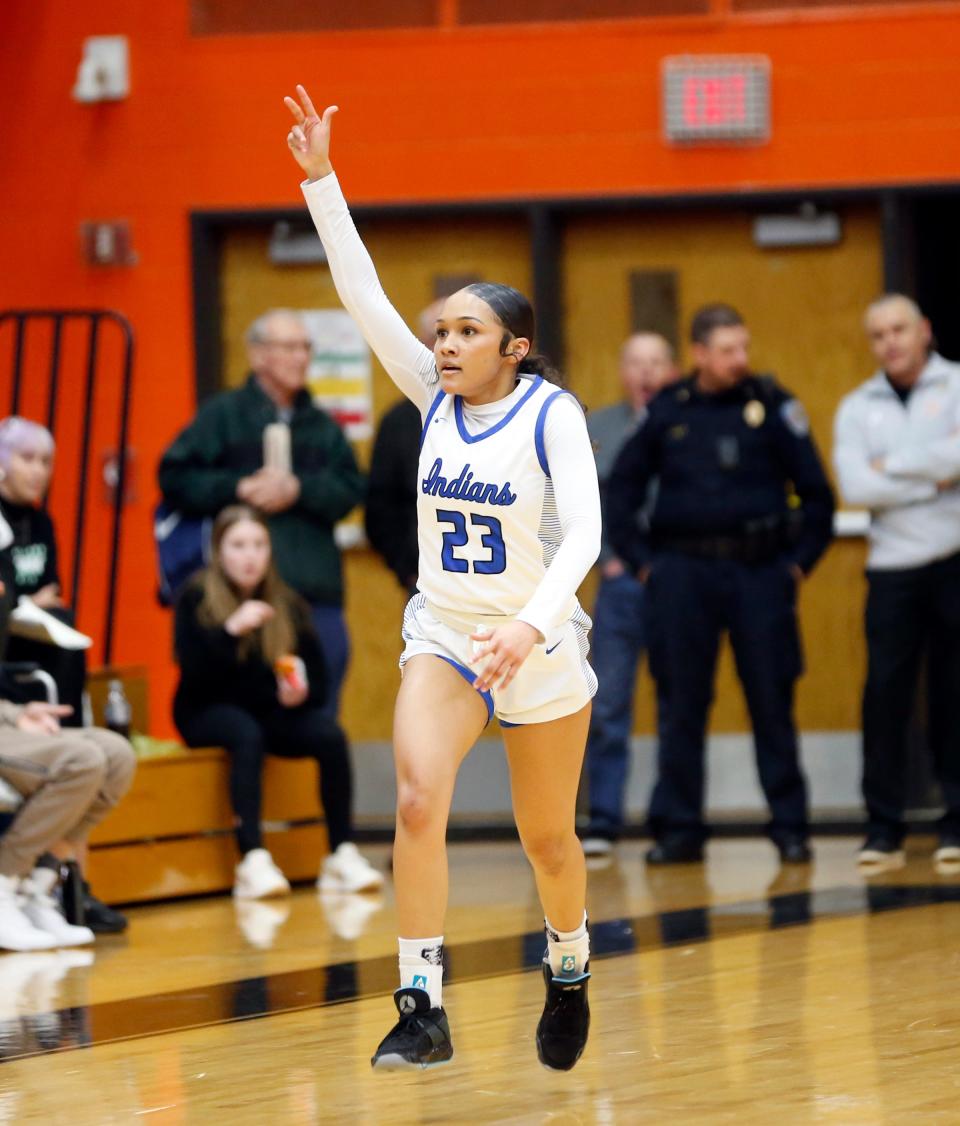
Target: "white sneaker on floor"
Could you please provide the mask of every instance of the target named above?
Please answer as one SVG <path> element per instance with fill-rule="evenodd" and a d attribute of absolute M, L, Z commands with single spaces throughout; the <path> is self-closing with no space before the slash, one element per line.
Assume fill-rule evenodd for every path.
<path fill-rule="evenodd" d="M 898 870 L 905 866 L 905 851 L 901 848 L 895 846 L 877 845 L 867 842 L 859 851 L 857 855 L 857 864 L 859 869 L 867 874 Z"/>
<path fill-rule="evenodd" d="M 581 842 L 583 851 L 585 857 L 603 857 L 610 856 L 613 851 L 613 843 L 609 838 L 594 836 L 587 836 Z"/>
<path fill-rule="evenodd" d="M 258 848 L 246 853 L 235 870 L 234 896 L 240 899 L 259 899 L 288 894 L 290 890 L 289 883 L 266 849 Z"/>
<path fill-rule="evenodd" d="M 71 947 L 87 945 L 94 941 L 94 932 L 89 928 L 68 923 L 52 894 L 52 889 L 57 881 L 56 875 L 51 869 L 37 869 L 30 877 L 22 881 L 21 888 L 23 914 L 37 929 L 50 935 L 57 947 Z"/>
<path fill-rule="evenodd" d="M 53 949 L 57 944 L 53 936 L 35 926 L 24 913 L 19 894 L 20 880 L 15 877 L 0 875 L 0 950 L 25 952 Z"/>
<path fill-rule="evenodd" d="M 321 891 L 358 892 L 379 889 L 384 883 L 383 874 L 373 867 L 360 853 L 352 842 L 342 842 L 334 852 L 324 859 L 317 885 Z"/>
<path fill-rule="evenodd" d="M 960 841 L 952 837 L 947 838 L 942 838 L 933 856 L 934 862 L 938 864 L 960 864 Z"/>
<path fill-rule="evenodd" d="M 950 877 L 960 876 L 960 840 L 953 837 L 941 838 L 939 845 L 933 855 L 933 869 L 939 875 Z"/>

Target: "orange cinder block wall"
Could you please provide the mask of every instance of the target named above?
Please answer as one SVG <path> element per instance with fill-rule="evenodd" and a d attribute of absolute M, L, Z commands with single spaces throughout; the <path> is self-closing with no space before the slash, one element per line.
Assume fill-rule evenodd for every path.
<path fill-rule="evenodd" d="M 195 410 L 188 213 L 192 210 L 298 204 L 298 176 L 283 143 L 288 121 L 280 97 L 304 80 L 319 101 L 336 100 L 342 108 L 335 134 L 335 159 L 350 198 L 366 202 L 723 191 L 960 180 L 960 5 L 852 12 L 485 29 L 191 38 L 188 1 L 40 0 L 0 10 L 0 93 L 3 158 L 0 162 L 0 307 L 85 305 L 115 308 L 131 320 L 138 338 L 132 439 L 137 455 L 137 499 L 130 510 L 123 555 L 116 660 L 150 665 L 155 732 L 169 732 L 168 704 L 173 684 L 169 614 L 157 607 L 150 525 L 156 462 L 166 443 Z M 665 54 L 763 52 L 773 63 L 773 140 L 757 149 L 676 151 L 662 144 L 658 115 L 658 66 Z M 120 104 L 80 105 L 69 96 L 85 35 L 126 34 L 131 44 L 132 93 Z M 82 262 L 77 231 L 83 219 L 128 218 L 140 262 L 127 269 L 92 268 Z M 98 626 L 100 610 L 91 598 L 80 625 Z"/>

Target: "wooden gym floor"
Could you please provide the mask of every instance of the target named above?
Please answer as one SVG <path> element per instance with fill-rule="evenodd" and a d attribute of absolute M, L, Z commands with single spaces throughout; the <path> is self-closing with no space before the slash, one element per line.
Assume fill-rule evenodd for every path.
<path fill-rule="evenodd" d="M 284 901 L 238 906 L 225 897 L 132 909 L 128 934 L 99 939 L 93 952 L 0 954 L 0 1124 L 311 1124 L 498 1123 L 607 1126 L 624 1123 L 857 1124 L 960 1123 L 960 875 L 937 874 L 929 861 L 933 840 L 913 839 L 907 866 L 867 880 L 854 869 L 854 839 L 818 839 L 813 868 L 779 871 L 770 845 L 762 840 L 714 841 L 705 866 L 646 871 L 640 841 L 621 844 L 615 862 L 590 871 L 589 900 L 593 937 L 592 1036 L 584 1058 L 571 1074 L 548 1073 L 537 1063 L 532 1036 L 542 1003 L 540 918 L 532 880 L 516 844 L 454 844 L 450 849 L 452 890 L 447 935 L 450 969 L 445 994 L 456 1050 L 452 1063 L 423 1074 L 372 1074 L 368 1056 L 393 1020 L 395 929 L 392 895 L 321 899 L 311 886 Z M 384 865 L 387 850 L 370 847 L 371 858 Z"/>

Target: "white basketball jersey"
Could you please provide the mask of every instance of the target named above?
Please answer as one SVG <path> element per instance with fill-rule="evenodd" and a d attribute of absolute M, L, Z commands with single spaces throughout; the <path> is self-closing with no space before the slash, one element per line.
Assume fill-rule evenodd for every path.
<path fill-rule="evenodd" d="M 439 391 L 424 420 L 419 463 L 418 497 L 419 589 L 434 606 L 470 626 L 492 616 L 514 616 L 526 605 L 542 579 L 561 543 L 561 530 L 544 445 L 544 429 L 549 403 L 565 392 L 537 376 L 505 417 L 485 430 L 470 434 L 466 426 L 461 398 Z M 577 608 L 576 598 L 570 598 L 570 616 Z"/>

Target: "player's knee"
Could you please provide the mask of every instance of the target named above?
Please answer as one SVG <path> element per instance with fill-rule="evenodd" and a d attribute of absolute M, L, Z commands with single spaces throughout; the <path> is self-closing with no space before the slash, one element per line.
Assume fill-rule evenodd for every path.
<path fill-rule="evenodd" d="M 429 829 L 436 818 L 437 802 L 433 800 L 429 789 L 415 782 L 406 782 L 399 785 L 397 804 L 398 821 L 405 831 L 412 834 L 421 833 Z"/>
<path fill-rule="evenodd" d="M 524 837 L 523 845 L 526 855 L 535 869 L 547 876 L 554 876 L 562 871 L 569 858 L 571 849 L 577 839 L 567 832 L 542 832 Z"/>

